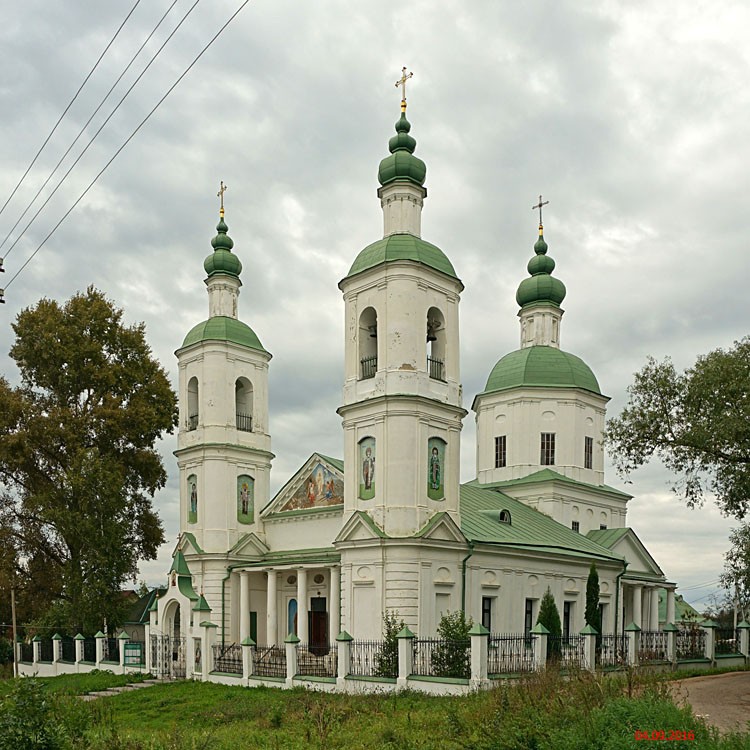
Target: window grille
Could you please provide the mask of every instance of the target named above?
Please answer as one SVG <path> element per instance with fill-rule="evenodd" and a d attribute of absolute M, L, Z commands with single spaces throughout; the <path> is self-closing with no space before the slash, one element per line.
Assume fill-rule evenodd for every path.
<path fill-rule="evenodd" d="M 495 437 L 495 468 L 502 468 L 507 466 L 507 446 L 506 435 Z"/>
<path fill-rule="evenodd" d="M 540 465 L 555 465 L 555 433 L 541 433 L 541 438 Z"/>

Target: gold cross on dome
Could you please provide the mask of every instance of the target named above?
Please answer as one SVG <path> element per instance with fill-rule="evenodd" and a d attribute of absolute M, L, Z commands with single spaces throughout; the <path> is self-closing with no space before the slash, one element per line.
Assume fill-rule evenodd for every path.
<path fill-rule="evenodd" d="M 543 226 L 542 219 L 542 207 L 549 204 L 549 201 L 542 201 L 542 196 L 540 193 L 539 198 L 539 202 L 536 206 L 532 206 L 532 210 L 539 209 L 539 224 L 540 230 Z"/>
<path fill-rule="evenodd" d="M 220 189 L 217 193 L 217 195 L 220 199 L 220 215 L 223 219 L 224 215 L 224 204 L 223 200 L 224 194 L 228 188 L 223 182 L 224 181 L 220 181 Z"/>
<path fill-rule="evenodd" d="M 406 95 L 405 91 L 406 81 L 412 77 L 413 77 L 413 72 L 406 73 L 407 69 L 405 66 L 402 69 L 402 75 L 400 79 L 395 82 L 395 88 L 401 86 L 402 92 L 401 111 L 404 112 L 406 111 Z"/>

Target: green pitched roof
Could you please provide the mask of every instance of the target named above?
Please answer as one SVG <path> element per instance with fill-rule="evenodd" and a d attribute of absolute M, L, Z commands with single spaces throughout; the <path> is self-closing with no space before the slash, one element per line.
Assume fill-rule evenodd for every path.
<path fill-rule="evenodd" d="M 225 341 L 261 351 L 266 351 L 255 333 L 248 325 L 234 318 L 223 316 L 215 316 L 194 326 L 188 333 L 183 341 L 182 348 L 198 343 L 211 340 L 220 341 Z"/>
<path fill-rule="evenodd" d="M 583 389 L 601 395 L 599 384 L 594 374 L 585 362 L 578 357 L 552 346 L 531 346 L 507 354 L 496 363 L 488 379 L 484 393 L 488 393 L 523 386 L 546 387 L 573 387 Z"/>
<path fill-rule="evenodd" d="M 388 236 L 369 245 L 360 252 L 347 274 L 347 278 L 386 262 L 409 260 L 420 263 L 452 277 L 457 278 L 455 271 L 450 261 L 440 248 L 410 233 L 396 233 Z"/>
<path fill-rule="evenodd" d="M 615 488 L 605 485 L 600 485 L 592 484 L 572 479 L 548 468 L 546 468 L 517 479 L 505 480 L 491 483 L 481 484 L 475 479 L 470 481 L 467 485 L 491 489 L 510 489 L 516 486 L 551 481 L 556 481 L 575 486 L 604 493 L 626 499 L 630 499 L 632 496 Z"/>
<path fill-rule="evenodd" d="M 681 595 L 675 594 L 675 622 L 684 621 L 682 620 L 698 622 L 702 619 L 701 614 L 691 605 L 685 601 Z M 666 589 L 659 589 L 659 622 L 666 622 L 666 611 L 667 607 L 666 598 Z"/>
<path fill-rule="evenodd" d="M 586 536 L 601 545 L 609 549 L 610 549 L 624 536 L 628 533 L 629 529 L 628 527 L 624 527 L 620 528 L 617 528 L 593 530 L 587 532 Z"/>
<path fill-rule="evenodd" d="M 475 485 L 468 484 L 460 486 L 461 529 L 470 541 L 501 545 L 508 547 L 571 556 L 622 562 L 621 558 L 585 536 L 577 533 L 538 511 L 496 490 L 482 488 Z M 512 522 L 506 523 L 499 521 L 500 510 L 507 510 Z"/>
<path fill-rule="evenodd" d="M 316 453 L 320 458 L 329 463 L 337 469 L 342 472 L 344 471 L 344 463 L 342 459 L 333 458 L 320 453 Z"/>

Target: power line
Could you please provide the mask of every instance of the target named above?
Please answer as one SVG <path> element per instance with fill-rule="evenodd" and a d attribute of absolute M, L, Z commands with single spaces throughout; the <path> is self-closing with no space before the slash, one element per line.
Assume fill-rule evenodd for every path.
<path fill-rule="evenodd" d="M 153 63 L 201 0 L 196 0 L 155 53 L 141 72 L 126 91 L 120 100 L 97 130 L 92 137 L 67 170 L 45 200 L 10 246 L 6 254 L 6 258 L 22 238 L 40 214 L 99 135 Z"/>
<path fill-rule="evenodd" d="M 17 184 L 5 202 L 0 210 L 1 215 L 32 168 L 44 148 L 88 81 L 130 17 L 141 1 L 137 0 L 103 51 L 77 91 L 53 127 Z"/>
<path fill-rule="evenodd" d="M 1 250 L 14 231 L 56 172 L 66 157 L 70 152 L 93 119 L 107 100 L 112 92 L 130 68 L 146 45 L 150 40 L 178 0 L 174 0 L 169 7 L 133 56 L 99 104 L 83 126 L 48 176 L 0 244 Z M 11 254 L 12 246 L 6 254 L 6 258 Z"/>
<path fill-rule="evenodd" d="M 682 592 L 700 588 L 703 588 L 707 586 L 712 586 L 720 583 L 720 579 L 716 579 L 716 580 L 700 584 L 698 584 L 688 587 L 680 587 L 680 592 Z"/>
<path fill-rule="evenodd" d="M 177 86 L 203 55 L 251 0 L 244 0 L 240 6 L 216 33 L 167 91 L 131 134 L 123 143 L 63 216 L 10 280 L 5 288 L 7 289 L 23 270 L 85 196 L 110 165 Z"/>

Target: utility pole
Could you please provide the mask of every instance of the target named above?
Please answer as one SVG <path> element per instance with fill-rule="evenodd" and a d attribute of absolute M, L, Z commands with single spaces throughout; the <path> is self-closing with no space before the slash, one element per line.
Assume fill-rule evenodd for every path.
<path fill-rule="evenodd" d="M 14 677 L 18 677 L 18 661 L 17 630 L 16 617 L 15 594 L 15 583 L 14 580 L 11 584 L 11 604 L 12 618 L 13 662 L 13 671 Z"/>

